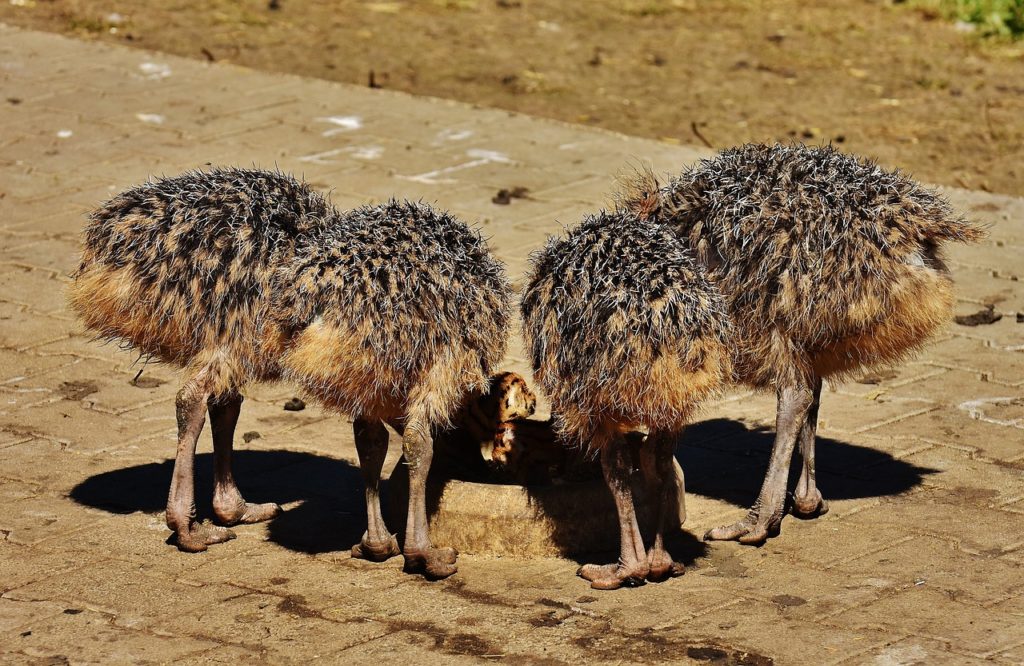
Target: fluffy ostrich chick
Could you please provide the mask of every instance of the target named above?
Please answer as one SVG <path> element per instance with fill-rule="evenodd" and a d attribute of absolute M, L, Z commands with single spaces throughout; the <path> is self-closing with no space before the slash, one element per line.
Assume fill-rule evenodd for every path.
<path fill-rule="evenodd" d="M 439 579 L 455 572 L 456 551 L 432 546 L 428 537 L 424 487 L 432 456 L 431 428 L 446 423 L 468 391 L 486 389 L 491 368 L 502 358 L 510 313 L 510 290 L 501 265 L 490 255 L 483 240 L 460 220 L 422 204 L 395 201 L 340 213 L 311 188 L 282 174 L 255 170 L 222 169 L 150 182 L 117 195 L 94 212 L 85 230 L 83 256 L 70 290 L 70 302 L 91 332 L 183 369 L 183 384 L 177 396 L 178 447 L 167 507 L 167 522 L 183 551 L 200 551 L 234 536 L 228 528 L 195 522 L 193 463 L 197 440 L 209 411 L 215 454 L 214 514 L 222 525 L 263 521 L 280 512 L 278 505 L 245 503 L 230 472 L 233 435 L 242 402 L 241 389 L 248 383 L 289 379 L 329 409 L 354 416 L 354 435 L 366 488 L 368 529 L 352 555 L 379 561 L 399 553 L 397 541 L 383 523 L 377 487 L 388 444 L 387 421 L 398 427 L 411 479 L 407 529 L 403 550 L 406 570 Z"/>
<path fill-rule="evenodd" d="M 672 458 L 675 443 L 697 404 L 727 382 L 730 370 L 727 319 L 721 299 L 681 240 L 666 227 L 631 214 L 601 214 L 589 217 L 563 238 L 552 239 L 534 258 L 534 265 L 522 302 L 524 332 L 536 379 L 550 398 L 556 429 L 567 442 L 576 442 L 599 452 L 603 474 L 615 500 L 620 525 L 621 547 L 619 563 L 604 566 L 586 565 L 577 572 L 598 589 L 611 589 L 682 574 L 682 565 L 674 563 L 664 547 L 664 528 L 675 481 Z M 660 498 L 653 525 L 643 526 L 649 541 L 646 547 L 634 506 L 631 485 L 633 463 L 625 439 L 630 431 L 648 431 L 648 437 L 640 448 L 639 463 L 649 496 Z"/>
<path fill-rule="evenodd" d="M 841 378 L 866 367 L 896 363 L 911 354 L 951 317 L 954 300 L 953 283 L 940 253 L 945 243 L 977 241 L 983 233 L 955 214 L 941 196 L 900 173 L 826 147 L 745 145 L 699 163 L 661 187 L 648 175 L 639 179 L 623 198 L 623 208 L 668 225 L 690 248 L 722 293 L 735 330 L 734 377 L 737 382 L 777 393 L 776 437 L 767 474 L 758 499 L 743 521 L 710 530 L 704 538 L 758 544 L 778 531 L 784 511 L 790 462 L 797 445 L 804 466 L 794 493 L 793 512 L 808 518 L 828 511 L 815 480 L 815 435 L 822 378 Z"/>

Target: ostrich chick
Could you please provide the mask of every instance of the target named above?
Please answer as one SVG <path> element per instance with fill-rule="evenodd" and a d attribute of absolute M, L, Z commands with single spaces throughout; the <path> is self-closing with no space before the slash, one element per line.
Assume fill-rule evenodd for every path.
<path fill-rule="evenodd" d="M 793 511 L 808 518 L 828 511 L 816 484 L 814 451 L 817 415 L 823 377 L 841 378 L 864 367 L 897 362 L 920 347 L 950 317 L 954 300 L 952 279 L 940 255 L 943 243 L 977 241 L 983 233 L 955 214 L 942 197 L 900 173 L 826 147 L 746 145 L 701 162 L 660 188 L 648 173 L 623 198 L 623 208 L 668 224 L 687 243 L 722 293 L 735 328 L 734 377 L 738 382 L 778 393 L 776 436 L 768 471 L 758 499 L 743 521 L 710 530 L 704 538 L 758 544 L 777 532 L 782 519 L 791 457 L 798 443 L 804 467 L 795 489 Z"/>
<path fill-rule="evenodd" d="M 632 214 L 601 214 L 589 217 L 563 239 L 553 239 L 533 258 L 534 264 L 522 301 L 524 332 L 536 379 L 550 397 L 556 429 L 566 441 L 585 445 L 599 452 L 603 474 L 615 500 L 620 526 L 621 552 L 618 564 L 583 566 L 578 573 L 598 589 L 612 589 L 681 574 L 684 568 L 672 560 L 664 546 L 664 527 L 675 481 L 672 463 L 674 444 L 697 404 L 718 389 L 729 376 L 728 327 L 722 301 L 680 239 L 667 228 Z M 646 549 L 637 519 L 631 489 L 632 464 L 625 436 L 636 429 L 650 432 L 640 451 L 640 465 L 649 495 L 660 499 L 653 525 L 645 526 L 651 546 Z"/>
<path fill-rule="evenodd" d="M 398 425 L 412 478 L 404 553 L 406 570 L 439 579 L 455 572 L 456 552 L 430 545 L 423 490 L 431 459 L 431 426 L 446 423 L 467 391 L 486 386 L 491 367 L 503 357 L 511 294 L 501 265 L 490 256 L 480 236 L 451 216 L 421 204 L 393 202 L 341 213 L 307 186 L 281 174 L 254 170 L 222 169 L 151 182 L 119 194 L 94 212 L 85 230 L 83 256 L 70 290 L 70 302 L 92 332 L 184 369 L 183 386 L 177 395 L 178 447 L 167 507 L 167 521 L 183 551 L 200 551 L 234 536 L 228 528 L 195 523 L 193 463 L 197 439 L 209 410 L 215 453 L 214 514 L 225 525 L 266 520 L 280 511 L 278 505 L 245 503 L 231 474 L 232 439 L 242 401 L 239 390 L 252 381 L 292 380 L 326 407 L 353 416 L 355 440 L 366 489 L 368 529 L 352 555 L 379 561 L 398 554 L 398 543 L 383 524 L 377 487 L 389 440 L 384 421 Z"/>

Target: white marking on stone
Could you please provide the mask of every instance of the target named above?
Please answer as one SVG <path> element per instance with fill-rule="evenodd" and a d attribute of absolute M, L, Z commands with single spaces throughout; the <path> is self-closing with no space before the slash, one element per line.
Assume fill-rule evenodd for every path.
<path fill-rule="evenodd" d="M 1020 405 L 1024 414 L 1024 398 L 1018 397 L 1007 397 L 985 398 L 967 401 L 958 405 L 959 410 L 967 412 L 970 418 L 992 424 L 1009 427 L 1024 429 L 1024 416 L 1016 419 L 997 419 L 985 415 L 983 407 L 1009 406 Z"/>
<path fill-rule="evenodd" d="M 159 114 L 141 113 L 136 113 L 135 115 L 137 119 L 144 123 L 151 124 L 160 125 L 164 123 L 166 119 L 165 116 Z"/>
<path fill-rule="evenodd" d="M 334 127 L 323 132 L 321 136 L 328 137 L 342 133 L 356 130 L 362 128 L 362 119 L 358 116 L 329 116 L 325 117 L 319 117 L 314 120 L 334 125 Z"/>
<path fill-rule="evenodd" d="M 146 79 L 153 80 L 157 80 L 169 77 L 172 73 L 171 68 L 166 64 L 150 62 L 144 62 L 139 65 L 139 69 Z"/>
<path fill-rule="evenodd" d="M 299 157 L 298 160 L 302 162 L 327 165 L 338 163 L 330 158 L 348 154 L 355 159 L 366 160 L 375 160 L 380 158 L 384 151 L 384 147 L 373 145 L 368 146 L 354 146 L 334 149 Z"/>
<path fill-rule="evenodd" d="M 466 155 L 473 159 L 459 164 L 411 176 L 397 176 L 405 180 L 427 184 L 448 184 L 458 182 L 454 179 L 439 177 L 455 172 L 488 164 L 496 163 L 510 164 L 514 162 L 506 155 L 497 151 L 481 149 L 471 149 L 466 151 Z"/>
<path fill-rule="evenodd" d="M 451 128 L 447 128 L 438 132 L 433 145 L 439 145 L 446 141 L 459 141 L 464 140 L 470 137 L 474 134 L 473 130 L 458 130 Z"/>
<path fill-rule="evenodd" d="M 875 657 L 874 664 L 877 666 L 911 666 L 922 663 L 928 658 L 928 653 L 922 646 L 914 644 L 906 647 L 892 646 L 885 649 Z"/>
<path fill-rule="evenodd" d="M 61 139 L 69 138 L 73 136 L 72 130 L 64 129 L 60 129 L 62 130 L 57 131 L 56 136 Z"/>
<path fill-rule="evenodd" d="M 552 22 L 541 20 L 537 24 L 540 29 L 548 32 L 557 33 L 561 32 L 562 28 L 560 24 L 556 22 Z"/>
<path fill-rule="evenodd" d="M 379 159 L 384 152 L 384 148 L 380 146 L 365 146 L 363 147 L 355 147 L 352 151 L 352 156 L 357 159 L 368 160 L 372 160 Z"/>

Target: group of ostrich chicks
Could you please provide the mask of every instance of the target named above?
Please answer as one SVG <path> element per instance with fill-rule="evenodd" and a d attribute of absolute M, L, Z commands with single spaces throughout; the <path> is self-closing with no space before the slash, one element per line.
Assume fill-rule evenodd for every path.
<path fill-rule="evenodd" d="M 683 573 L 664 547 L 675 444 L 701 401 L 734 384 L 777 392 L 776 440 L 759 498 L 742 521 L 710 530 L 704 538 L 758 544 L 778 531 L 785 507 L 790 460 L 798 447 L 803 468 L 793 494 L 792 511 L 807 517 L 828 511 L 815 480 L 815 433 L 822 380 L 905 358 L 950 318 L 954 298 L 951 278 L 940 253 L 945 241 L 976 241 L 983 232 L 955 214 L 940 196 L 903 175 L 827 147 L 747 145 L 721 152 L 662 184 L 642 172 L 619 193 L 612 208 L 589 216 L 535 253 L 520 303 L 522 328 L 537 382 L 550 400 L 555 428 L 563 444 L 596 452 L 620 519 L 621 551 L 617 563 L 583 566 L 578 573 L 599 590 L 638 585 Z M 438 580 L 456 572 L 457 551 L 430 543 L 425 494 L 435 434 L 448 426 L 465 401 L 486 392 L 501 360 L 513 320 L 513 289 L 482 237 L 459 219 L 421 203 L 395 201 L 341 212 L 306 185 L 274 171 L 219 169 L 153 181 L 119 194 L 91 214 L 69 298 L 90 332 L 184 369 L 176 402 L 178 445 L 165 517 L 181 550 L 196 552 L 235 536 L 227 526 L 268 520 L 282 511 L 278 505 L 245 502 L 230 469 L 234 432 L 247 383 L 288 379 L 327 408 L 351 416 L 366 491 L 367 529 L 352 555 L 380 562 L 401 553 L 407 571 Z M 378 487 L 390 437 L 386 424 L 399 433 L 410 479 L 407 524 L 401 547 L 382 517 Z M 214 525 L 196 521 L 192 462 L 208 412 L 215 446 Z M 626 447 L 627 434 L 645 432 L 639 458 L 655 498 L 664 498 L 649 525 L 639 525 L 630 480 L 635 462 Z"/>

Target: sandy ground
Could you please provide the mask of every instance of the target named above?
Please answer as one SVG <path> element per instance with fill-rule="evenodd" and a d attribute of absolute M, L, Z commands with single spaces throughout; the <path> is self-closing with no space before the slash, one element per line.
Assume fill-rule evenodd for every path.
<path fill-rule="evenodd" d="M 0 20 L 24 26 L 209 60 L 227 61 L 270 71 L 287 72 L 458 100 L 611 129 L 634 135 L 719 148 L 748 141 L 832 142 L 908 170 L 926 181 L 1018 195 L 1024 193 L 1024 44 L 983 44 L 932 14 L 882 0 L 763 0 L 756 2 L 676 0 L 599 0 L 571 3 L 554 0 L 451 0 L 370 2 L 350 0 L 215 0 L 199 3 L 155 3 L 144 0 L 23 0 L 0 4 Z"/>

